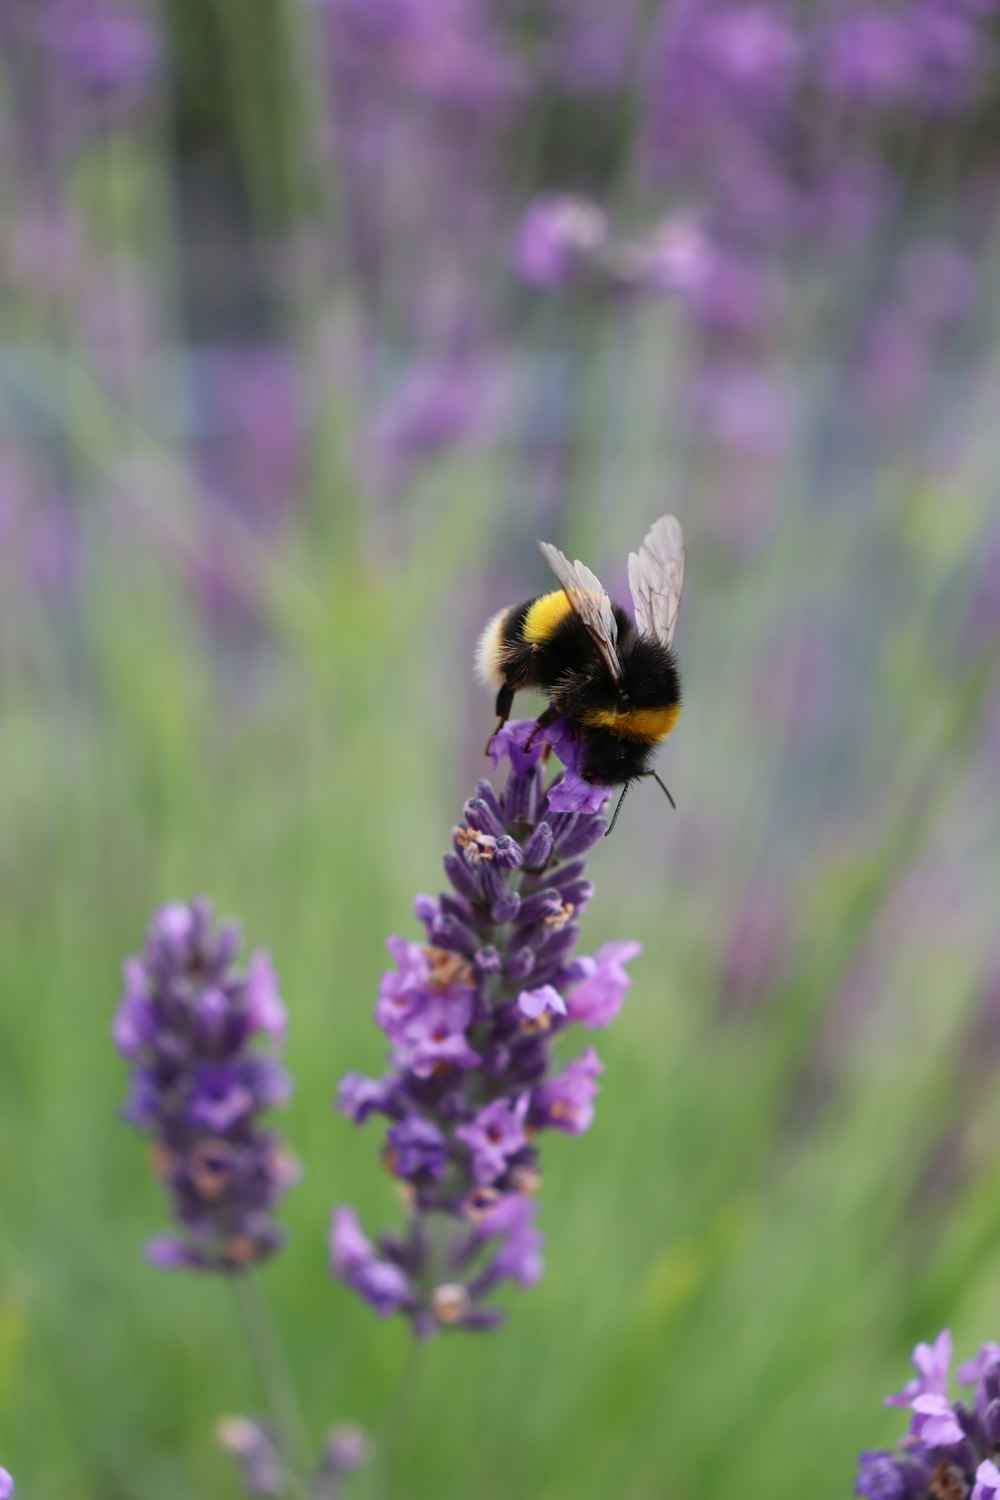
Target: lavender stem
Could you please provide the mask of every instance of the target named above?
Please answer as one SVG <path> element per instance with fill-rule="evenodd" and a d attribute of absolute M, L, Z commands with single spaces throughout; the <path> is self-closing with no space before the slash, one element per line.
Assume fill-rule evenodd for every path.
<path fill-rule="evenodd" d="M 391 1500 L 406 1421 L 412 1402 L 420 1344 L 413 1338 L 407 1340 L 407 1350 L 398 1381 L 389 1406 L 384 1426 L 381 1446 L 380 1479 L 376 1489 L 377 1500 Z"/>
<path fill-rule="evenodd" d="M 274 1422 L 279 1433 L 292 1494 L 300 1500 L 309 1500 L 309 1490 L 301 1475 L 310 1472 L 312 1451 L 304 1416 L 284 1350 L 276 1331 L 259 1280 L 250 1273 L 237 1273 L 232 1278 L 244 1325 Z"/>

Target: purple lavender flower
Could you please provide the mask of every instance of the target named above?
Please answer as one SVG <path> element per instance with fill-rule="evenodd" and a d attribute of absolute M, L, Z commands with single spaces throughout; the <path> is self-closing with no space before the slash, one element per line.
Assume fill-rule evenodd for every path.
<path fill-rule="evenodd" d="M 912 1355 L 918 1374 L 901 1392 L 886 1398 L 886 1405 L 907 1405 L 912 1413 L 910 1431 L 895 1450 L 870 1450 L 861 1454 L 853 1493 L 874 1500 L 928 1500 L 947 1495 L 973 1496 L 973 1500 L 996 1500 L 1000 1476 L 992 1460 L 1000 1446 L 1000 1345 L 985 1343 L 976 1358 L 959 1367 L 961 1383 L 975 1387 L 975 1410 L 949 1399 L 947 1385 L 952 1353 L 951 1334 L 945 1329 L 932 1344 L 918 1344 Z"/>
<path fill-rule="evenodd" d="M 331 1428 L 327 1435 L 316 1477 L 311 1488 L 314 1500 L 338 1500 L 350 1475 L 367 1464 L 371 1456 L 371 1448 L 367 1435 L 362 1428 L 354 1424 L 344 1423 Z"/>
<path fill-rule="evenodd" d="M 976 1485 L 973 1491 L 972 1500 L 996 1500 L 1000 1492 L 1000 1471 L 992 1460 L 987 1459 L 980 1464 L 976 1472 Z"/>
<path fill-rule="evenodd" d="M 219 1422 L 216 1433 L 220 1446 L 235 1459 L 239 1467 L 241 1481 L 246 1494 L 253 1496 L 278 1497 L 285 1494 L 287 1478 L 278 1443 L 268 1428 L 246 1417 L 232 1416 L 224 1418 Z"/>
<path fill-rule="evenodd" d="M 15 1486 L 14 1481 L 7 1469 L 0 1466 L 0 1500 L 8 1500 L 15 1494 Z"/>
<path fill-rule="evenodd" d="M 542 1241 L 531 1196 L 540 1185 L 538 1137 L 547 1127 L 578 1135 L 590 1127 L 602 1066 L 593 1047 L 556 1069 L 552 1042 L 576 1022 L 589 1027 L 605 1026 L 619 1010 L 630 981 L 623 965 L 640 951 L 636 943 L 609 944 L 594 958 L 574 958 L 579 916 L 592 896 L 582 856 L 604 833 L 603 808 L 610 790 L 583 783 L 572 771 L 576 745 L 557 725 L 545 737 L 567 767 L 546 787 L 543 739 L 527 744 L 533 725 L 527 721 L 505 726 L 491 745 L 494 762 L 509 760 L 508 782 L 500 795 L 485 781 L 467 803 L 444 864 L 451 888 L 437 898 L 418 896 L 415 910 L 427 933 L 424 944 L 389 939 L 395 966 L 381 981 L 374 1017 L 390 1042 L 392 1070 L 377 1082 L 350 1073 L 340 1085 L 338 1106 L 359 1124 L 378 1112 L 389 1119 L 383 1162 L 404 1183 L 411 1216 L 406 1234 L 367 1239 L 351 1207 L 335 1210 L 330 1240 L 332 1270 L 383 1316 L 401 1311 L 420 1337 L 444 1327 L 492 1328 L 504 1317 L 489 1299 L 503 1282 L 532 1286 L 542 1274 Z"/>
<path fill-rule="evenodd" d="M 623 967 L 641 951 L 640 944 L 628 941 L 605 944 L 593 958 L 582 958 L 576 961 L 582 976 L 579 983 L 573 986 L 567 998 L 568 1012 L 572 1019 L 580 1021 L 590 1029 L 605 1027 L 618 1014 L 631 983 L 631 978 Z"/>
<path fill-rule="evenodd" d="M 513 250 L 513 264 L 516 274 L 529 285 L 548 290 L 568 286 L 585 275 L 607 244 L 609 232 L 606 217 L 599 207 L 587 199 L 566 195 L 546 195 L 535 200 L 526 211 L 517 229 Z"/>
<path fill-rule="evenodd" d="M 287 1075 L 271 1053 L 250 1050 L 257 1036 L 276 1046 L 284 1040 L 285 1016 L 269 954 L 254 952 L 244 974 L 235 968 L 240 933 L 231 923 L 215 930 L 210 903 L 200 899 L 161 907 L 151 924 L 142 956 L 125 961 L 125 991 L 113 1023 L 114 1042 L 133 1068 L 132 1086 L 124 1117 L 154 1140 L 156 1167 L 169 1193 L 181 1233 L 151 1240 L 146 1253 L 157 1267 L 233 1271 L 246 1268 L 276 1251 L 283 1239 L 272 1215 L 275 1202 L 298 1177 L 298 1164 L 276 1136 L 260 1127 L 261 1111 L 284 1102 L 290 1090 Z"/>
<path fill-rule="evenodd" d="M 910 1406 L 915 1398 L 926 1394 L 945 1395 L 947 1391 L 948 1379 L 953 1350 L 951 1332 L 946 1329 L 941 1332 L 933 1345 L 918 1343 L 913 1352 L 912 1361 L 919 1374 L 900 1391 L 884 1398 L 884 1404 L 894 1406 Z"/>

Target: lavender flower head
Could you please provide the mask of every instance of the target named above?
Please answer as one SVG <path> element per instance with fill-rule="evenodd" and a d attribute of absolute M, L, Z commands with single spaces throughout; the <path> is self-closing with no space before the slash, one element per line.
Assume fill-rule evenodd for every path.
<path fill-rule="evenodd" d="M 631 981 L 623 965 L 640 951 L 638 943 L 610 943 L 593 958 L 575 956 L 579 917 L 593 895 L 582 856 L 604 833 L 602 810 L 611 789 L 585 783 L 573 768 L 579 750 L 566 725 L 554 724 L 544 737 L 567 767 L 545 787 L 543 736 L 528 747 L 531 722 L 507 724 L 492 741 L 493 762 L 509 761 L 508 782 L 500 795 L 484 780 L 466 805 L 443 863 L 451 888 L 437 898 L 419 896 L 414 908 L 426 931 L 425 941 L 387 940 L 395 966 L 382 978 L 374 1019 L 389 1039 L 391 1070 L 378 1081 L 350 1073 L 340 1084 L 338 1105 L 358 1125 L 377 1113 L 388 1120 L 382 1161 L 399 1182 L 410 1215 L 407 1233 L 369 1241 L 351 1207 L 335 1210 L 330 1238 L 332 1270 L 383 1316 L 402 1313 L 420 1338 L 448 1326 L 491 1329 L 504 1318 L 489 1298 L 504 1280 L 530 1287 L 544 1269 L 532 1196 L 540 1184 L 538 1137 L 547 1128 L 580 1135 L 592 1122 L 602 1065 L 593 1046 L 566 1064 L 555 1063 L 552 1044 L 568 1027 L 604 1027 L 619 1010 Z"/>
<path fill-rule="evenodd" d="M 295 1490 L 296 1495 L 301 1492 L 301 1486 L 295 1486 L 292 1471 L 282 1452 L 282 1446 L 276 1433 L 268 1424 L 243 1416 L 226 1416 L 217 1425 L 216 1434 L 219 1444 L 235 1461 L 244 1493 L 250 1496 L 283 1497 Z M 327 1434 L 306 1493 L 314 1500 L 340 1500 L 351 1476 L 370 1461 L 371 1449 L 367 1435 L 361 1427 L 351 1423 L 343 1423 L 331 1428 Z"/>
<path fill-rule="evenodd" d="M 286 1017 L 269 955 L 263 949 L 252 954 L 245 973 L 234 967 L 240 936 L 233 923 L 214 928 L 210 902 L 199 900 L 162 906 L 152 921 L 142 956 L 125 961 L 125 991 L 112 1027 L 115 1043 L 134 1071 L 124 1117 L 153 1139 L 156 1168 L 169 1193 L 181 1233 L 155 1238 L 146 1249 L 152 1263 L 162 1268 L 186 1267 L 227 1272 L 247 1268 L 277 1250 L 284 1238 L 273 1218 L 274 1203 L 299 1175 L 298 1164 L 276 1136 L 260 1126 L 260 1113 L 287 1100 L 289 1079 L 270 1049 L 283 1041 Z M 252 1050 L 258 1035 L 270 1042 L 269 1051 Z"/>
<path fill-rule="evenodd" d="M 933 1500 L 937 1497 L 971 1496 L 971 1500 L 994 1500 L 1000 1492 L 1000 1474 L 993 1461 L 1000 1446 L 1000 1344 L 985 1343 L 976 1358 L 959 1366 L 958 1383 L 974 1389 L 969 1402 L 948 1400 L 948 1382 L 952 1351 L 951 1334 L 945 1329 L 932 1345 L 918 1344 L 912 1353 L 917 1375 L 901 1391 L 885 1398 L 885 1405 L 908 1407 L 912 1414 L 909 1432 L 894 1450 L 868 1450 L 861 1454 L 854 1493 L 872 1500 Z"/>

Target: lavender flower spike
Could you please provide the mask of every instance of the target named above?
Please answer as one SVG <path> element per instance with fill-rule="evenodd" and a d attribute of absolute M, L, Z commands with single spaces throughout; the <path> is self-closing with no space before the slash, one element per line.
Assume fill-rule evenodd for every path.
<path fill-rule="evenodd" d="M 403 1313 L 418 1338 L 448 1327 L 488 1330 L 504 1319 L 490 1299 L 504 1280 L 530 1287 L 542 1275 L 541 1234 L 535 1224 L 532 1195 L 540 1186 L 538 1137 L 547 1127 L 578 1135 L 590 1126 L 602 1065 L 593 1046 L 556 1068 L 551 1045 L 567 1028 L 606 1026 L 620 1008 L 630 981 L 623 965 L 640 951 L 637 943 L 608 944 L 595 958 L 575 957 L 579 917 L 593 895 L 583 857 L 605 832 L 602 811 L 610 791 L 582 782 L 576 774 L 575 750 L 564 726 L 554 725 L 544 738 L 567 768 L 544 786 L 545 746 L 529 721 L 507 725 L 493 740 L 494 763 L 509 761 L 508 782 L 500 795 L 485 781 L 466 805 L 443 863 L 451 888 L 437 898 L 418 896 L 415 911 L 427 934 L 423 944 L 389 938 L 394 966 L 381 981 L 374 1019 L 389 1041 L 391 1069 L 380 1081 L 350 1074 L 342 1081 L 337 1104 L 358 1125 L 380 1113 L 389 1121 L 382 1163 L 400 1182 L 410 1218 L 406 1233 L 368 1240 L 352 1208 L 336 1209 L 330 1237 L 331 1269 L 382 1316 Z"/>
<path fill-rule="evenodd" d="M 887 1404 L 908 1406 L 912 1413 L 910 1429 L 895 1450 L 868 1450 L 860 1456 L 854 1494 L 874 1500 L 939 1500 L 943 1496 L 971 1496 L 973 1500 L 1000 1500 L 1000 1473 L 993 1462 L 1000 1447 L 1000 1345 L 985 1343 L 976 1358 L 959 1367 L 961 1383 L 975 1387 L 974 1408 L 949 1399 L 947 1387 L 952 1350 L 951 1337 L 946 1329 L 932 1345 L 918 1344 L 912 1357 L 919 1374 L 900 1394 L 887 1399 Z"/>
<path fill-rule="evenodd" d="M 299 1175 L 298 1163 L 277 1138 L 259 1124 L 262 1111 L 284 1102 L 290 1090 L 287 1075 L 272 1053 L 284 1038 L 285 1014 L 268 954 L 254 952 L 244 973 L 235 968 L 240 933 L 231 923 L 215 930 L 208 900 L 162 906 L 152 921 L 142 956 L 124 963 L 125 989 L 112 1028 L 116 1046 L 132 1067 L 132 1086 L 124 1117 L 153 1139 L 155 1166 L 168 1191 L 180 1233 L 154 1238 L 147 1247 L 148 1258 L 159 1267 L 230 1271 L 243 1270 L 273 1253 L 283 1241 L 273 1217 L 274 1204 Z M 257 1036 L 265 1041 L 268 1050 L 252 1050 Z"/>

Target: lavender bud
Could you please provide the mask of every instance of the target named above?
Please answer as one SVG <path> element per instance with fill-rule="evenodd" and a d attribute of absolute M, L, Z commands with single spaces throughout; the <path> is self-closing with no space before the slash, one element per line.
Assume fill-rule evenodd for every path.
<path fill-rule="evenodd" d="M 527 870 L 542 870 L 547 864 L 553 849 L 554 837 L 552 829 L 547 822 L 542 822 L 537 825 L 524 847 L 524 863 Z"/>

